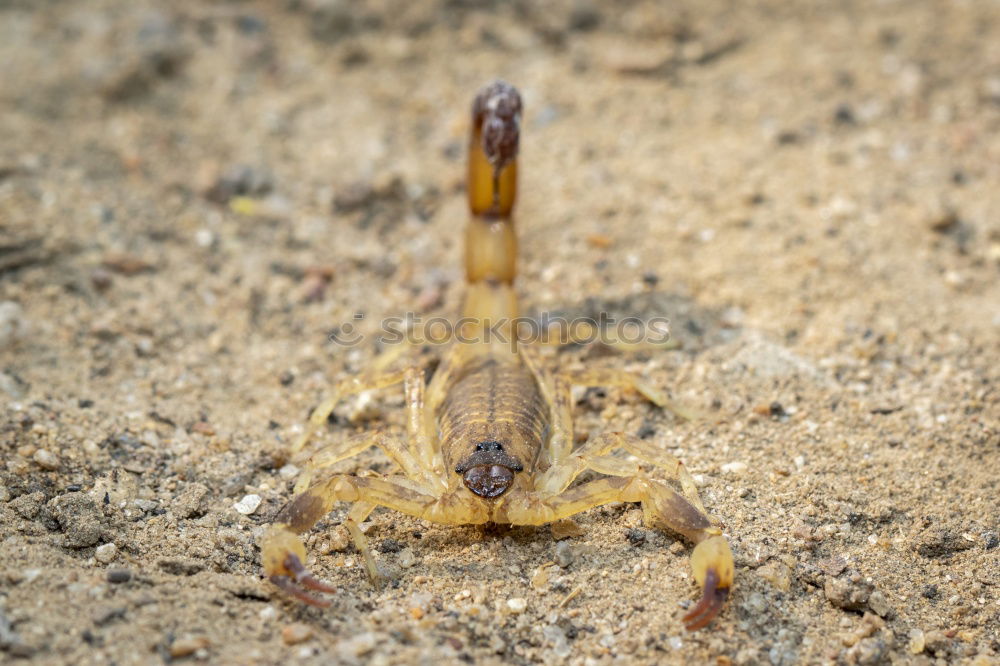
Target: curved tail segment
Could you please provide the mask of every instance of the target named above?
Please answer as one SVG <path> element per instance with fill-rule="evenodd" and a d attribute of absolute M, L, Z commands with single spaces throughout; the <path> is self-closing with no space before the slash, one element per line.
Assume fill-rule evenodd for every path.
<path fill-rule="evenodd" d="M 516 198 L 517 180 L 517 157 L 519 145 L 522 102 L 517 89 L 502 81 L 496 81 L 480 91 L 473 103 L 469 150 L 467 191 L 471 217 L 466 234 L 465 270 L 468 286 L 462 315 L 475 322 L 472 326 L 487 329 L 498 322 L 514 320 L 519 314 L 513 284 L 516 274 L 517 243 L 512 214 Z M 499 330 L 509 330 L 508 326 L 502 325 Z"/>
<path fill-rule="evenodd" d="M 516 88 L 505 82 L 498 80 L 487 86 L 478 93 L 473 102 L 470 141 L 468 184 L 470 209 L 473 215 L 491 218 L 510 218 L 516 196 L 516 161 L 519 145 L 522 101 Z"/>

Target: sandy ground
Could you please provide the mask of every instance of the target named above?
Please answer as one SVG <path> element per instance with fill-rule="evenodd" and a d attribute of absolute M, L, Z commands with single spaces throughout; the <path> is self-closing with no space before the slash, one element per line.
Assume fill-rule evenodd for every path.
<path fill-rule="evenodd" d="M 382 2 L 64 2 L 0 1 L 0 596 L 0 661 L 5 663 L 128 664 L 201 660 L 213 663 L 847 663 L 996 663 L 1000 654 L 1000 405 L 1000 6 L 994 2 L 682 3 Z M 379 592 L 369 585 L 334 511 L 308 538 L 315 570 L 342 590 L 328 611 L 292 603 L 261 579 L 257 539 L 272 514 L 290 497 L 294 473 L 282 453 L 331 383 L 371 363 L 378 320 L 407 312 L 451 316 L 461 295 L 462 182 L 467 110 L 474 91 L 497 75 L 519 85 L 526 103 L 519 222 L 523 242 L 520 286 L 527 310 L 669 316 L 684 350 L 631 356 L 575 349 L 551 356 L 554 367 L 616 367 L 637 371 L 710 418 L 686 424 L 617 389 L 580 396 L 577 436 L 614 429 L 637 433 L 688 463 L 709 509 L 723 521 L 737 560 L 737 586 L 725 612 L 708 630 L 687 635 L 679 620 L 696 591 L 688 573 L 688 545 L 643 527 L 637 506 L 612 506 L 581 515 L 576 537 L 539 529 L 444 528 L 382 510 L 365 527 L 393 584 Z M 402 399 L 388 390 L 365 405 L 349 400 L 324 435 L 328 441 L 368 427 L 400 428 Z M 349 321 L 369 338 L 349 350 L 327 341 Z M 346 471 L 388 470 L 387 459 L 373 452 L 341 465 Z M 233 507 L 247 495 L 263 500 L 251 514 Z"/>

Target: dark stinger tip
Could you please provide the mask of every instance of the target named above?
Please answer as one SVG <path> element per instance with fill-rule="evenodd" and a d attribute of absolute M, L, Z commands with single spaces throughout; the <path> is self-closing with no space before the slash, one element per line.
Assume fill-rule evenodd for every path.
<path fill-rule="evenodd" d="M 516 88 L 498 79 L 481 90 L 474 100 L 473 109 L 474 122 L 481 125 L 481 137 L 483 151 L 497 174 L 517 156 L 519 142 L 520 119 L 522 108 L 522 100 Z"/>

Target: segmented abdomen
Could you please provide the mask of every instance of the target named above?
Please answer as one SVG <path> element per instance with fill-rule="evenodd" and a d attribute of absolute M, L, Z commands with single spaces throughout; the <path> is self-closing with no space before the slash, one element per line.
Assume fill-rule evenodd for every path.
<path fill-rule="evenodd" d="M 499 442 L 507 453 L 518 459 L 527 472 L 533 466 L 547 429 L 547 411 L 532 374 L 521 363 L 488 357 L 470 360 L 469 365 L 449 389 L 447 398 L 440 409 L 438 420 L 443 451 L 446 462 L 451 470 L 475 451 L 477 444 L 484 442 Z"/>

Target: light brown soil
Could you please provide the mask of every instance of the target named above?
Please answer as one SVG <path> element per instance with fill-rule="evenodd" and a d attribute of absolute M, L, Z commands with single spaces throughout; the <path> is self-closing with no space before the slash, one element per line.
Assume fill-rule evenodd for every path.
<path fill-rule="evenodd" d="M 1000 406 L 1000 7 L 992 2 L 703 3 L 368 2 L 5 2 L 0 5 L 0 391 L 3 400 L 0 484 L 0 662 L 127 664 L 203 659 L 213 663 L 995 663 L 1000 653 Z M 374 513 L 367 531 L 393 583 L 376 592 L 332 515 L 309 537 L 316 572 L 342 589 L 328 611 L 292 603 L 261 579 L 256 539 L 294 483 L 281 453 L 333 381 L 366 366 L 377 354 L 370 341 L 348 350 L 328 342 L 328 332 L 349 321 L 371 335 L 381 318 L 410 311 L 451 316 L 461 295 L 462 178 L 468 105 L 476 89 L 498 75 L 520 86 L 526 103 L 518 222 L 523 243 L 520 286 L 528 311 L 610 311 L 671 318 L 684 350 L 634 356 L 570 349 L 552 363 L 630 368 L 711 416 L 707 423 L 683 424 L 629 394 L 587 395 L 577 409 L 580 435 L 611 429 L 640 432 L 686 462 L 733 543 L 739 577 L 730 604 L 708 630 L 687 635 L 679 619 L 696 592 L 688 574 L 689 546 L 641 525 L 636 506 L 612 506 L 579 517 L 584 534 L 557 542 L 549 528 L 488 532 L 440 527 L 385 511 Z M 367 410 L 374 423 L 352 424 L 350 400 L 324 437 L 401 424 L 401 398 L 387 390 Z M 371 452 L 343 469 L 387 471 L 387 460 Z M 264 500 L 249 516 L 233 508 L 247 494 Z"/>

